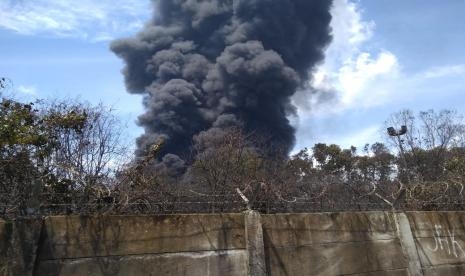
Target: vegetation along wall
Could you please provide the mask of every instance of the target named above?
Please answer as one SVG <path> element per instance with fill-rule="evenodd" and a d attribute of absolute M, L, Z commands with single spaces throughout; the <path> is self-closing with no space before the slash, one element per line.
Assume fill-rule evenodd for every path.
<path fill-rule="evenodd" d="M 38 219 L 0 221 L 0 275 L 203 275 L 394 275 L 465 275 L 465 212 L 357 212 L 261 215 L 250 211 L 236 214 L 133 216 L 55 216 Z"/>

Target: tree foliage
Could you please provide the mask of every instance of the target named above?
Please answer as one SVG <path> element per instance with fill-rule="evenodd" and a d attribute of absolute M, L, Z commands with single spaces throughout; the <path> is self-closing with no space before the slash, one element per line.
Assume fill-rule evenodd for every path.
<path fill-rule="evenodd" d="M 93 107 L 81 103 L 59 102 L 45 104 L 44 102 L 24 103 L 4 98 L 0 104 L 0 196 L 2 204 L 0 211 L 7 213 L 17 213 L 23 215 L 38 212 L 43 204 L 65 204 L 76 203 L 73 195 L 76 191 L 104 184 L 105 179 L 111 172 L 110 162 L 116 162 L 117 157 L 124 153 L 115 123 L 116 119 L 109 114 L 103 106 Z"/>
<path fill-rule="evenodd" d="M 334 144 L 319 143 L 290 156 L 279 154 L 279 149 L 266 147 L 266 139 L 237 128 L 222 129 L 212 136 L 194 138 L 191 156 L 183 160 L 169 154 L 160 155 L 163 150 L 163 141 L 152 146 L 148 156 L 127 161 L 118 121 L 107 107 L 68 102 L 45 102 L 23 103 L 4 98 L 0 104 L 0 210 L 2 216 L 47 214 L 108 212 L 117 213 L 215 212 L 237 211 L 250 208 L 266 212 L 280 212 L 395 209 L 427 210 L 444 209 L 464 209 L 465 157 L 465 127 L 459 114 L 452 111 L 425 111 L 416 115 L 407 109 L 394 114 L 386 122 L 386 126 L 407 126 L 407 133 L 399 137 L 386 136 L 387 144 L 375 143 L 360 149 L 352 147 L 346 149 Z"/>

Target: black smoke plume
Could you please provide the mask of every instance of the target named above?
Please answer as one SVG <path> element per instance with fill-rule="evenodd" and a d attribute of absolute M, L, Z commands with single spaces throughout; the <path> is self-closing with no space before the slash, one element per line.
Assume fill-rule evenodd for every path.
<path fill-rule="evenodd" d="M 144 155 L 149 146 L 163 139 L 165 143 L 163 154 L 170 164 L 181 164 L 178 156 L 185 156 L 193 142 L 193 138 L 202 133 L 202 140 L 210 134 L 217 135 L 218 131 L 227 127 L 239 127 L 266 137 L 271 145 L 275 145 L 288 152 L 295 142 L 295 132 L 287 117 L 296 113 L 290 99 L 296 90 L 305 86 L 315 65 L 323 59 L 323 51 L 331 39 L 329 23 L 331 19 L 330 10 L 332 1 L 327 0 L 154 0 L 154 17 L 135 38 L 113 41 L 111 50 L 125 61 L 124 76 L 129 93 L 141 93 L 145 95 L 144 102 L 146 113 L 140 116 L 138 122 L 146 131 L 137 141 L 137 155 Z"/>

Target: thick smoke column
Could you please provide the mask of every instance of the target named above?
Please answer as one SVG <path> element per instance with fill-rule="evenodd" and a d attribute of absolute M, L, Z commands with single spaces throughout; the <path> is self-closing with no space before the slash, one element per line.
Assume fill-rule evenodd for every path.
<path fill-rule="evenodd" d="M 155 0 L 155 16 L 136 37 L 112 42 L 111 49 L 126 62 L 124 72 L 127 88 L 132 93 L 141 93 L 145 95 L 144 102 L 147 112 L 139 117 L 139 124 L 144 127 L 146 133 L 137 139 L 138 155 L 144 154 L 149 146 L 161 140 L 165 139 L 164 155 L 165 163 L 179 163 L 177 156 L 185 155 L 193 142 L 193 137 L 206 137 L 217 134 L 223 127 L 240 126 L 246 130 L 265 135 L 272 145 L 277 145 L 289 151 L 295 142 L 295 132 L 287 117 L 296 111 L 289 100 L 297 89 L 305 86 L 315 65 L 323 59 L 323 51 L 330 40 L 331 0 Z"/>

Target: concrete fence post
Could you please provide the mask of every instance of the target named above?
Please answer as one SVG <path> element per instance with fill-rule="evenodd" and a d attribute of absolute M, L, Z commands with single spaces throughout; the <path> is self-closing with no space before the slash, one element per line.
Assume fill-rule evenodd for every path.
<path fill-rule="evenodd" d="M 401 212 L 393 212 L 393 214 L 397 230 L 397 234 L 401 243 L 402 249 L 405 257 L 407 258 L 409 275 L 412 276 L 423 276 L 420 259 L 411 228 L 410 223 L 405 213 Z"/>
<path fill-rule="evenodd" d="M 264 245 L 263 232 L 261 221 L 261 215 L 255 211 L 249 210 L 244 212 L 245 222 L 245 229 L 246 247 L 248 258 L 248 276 L 266 276 L 266 266 Z"/>

